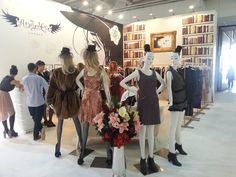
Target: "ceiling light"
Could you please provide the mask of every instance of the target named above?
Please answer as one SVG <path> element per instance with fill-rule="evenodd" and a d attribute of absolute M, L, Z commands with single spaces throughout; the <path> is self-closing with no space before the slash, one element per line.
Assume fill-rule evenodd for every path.
<path fill-rule="evenodd" d="M 123 15 L 121 13 L 118 17 L 119 19 L 123 19 Z"/>
<path fill-rule="evenodd" d="M 173 9 L 169 9 L 169 11 L 171 14 L 174 10 Z"/>
<path fill-rule="evenodd" d="M 154 14 L 151 13 L 148 15 L 152 16 Z"/>
<path fill-rule="evenodd" d="M 190 9 L 194 9 L 194 5 L 190 5 L 189 8 Z"/>
<path fill-rule="evenodd" d="M 86 6 L 88 5 L 88 1 L 83 1 L 83 5 Z"/>
<path fill-rule="evenodd" d="M 101 11 L 102 10 L 102 6 L 100 5 L 99 4 L 96 8 L 97 11 Z"/>
<path fill-rule="evenodd" d="M 112 14 L 112 10 L 109 10 L 108 13 L 110 16 Z"/>
<path fill-rule="evenodd" d="M 135 19 L 138 17 L 136 16 L 131 17 L 134 19 Z"/>

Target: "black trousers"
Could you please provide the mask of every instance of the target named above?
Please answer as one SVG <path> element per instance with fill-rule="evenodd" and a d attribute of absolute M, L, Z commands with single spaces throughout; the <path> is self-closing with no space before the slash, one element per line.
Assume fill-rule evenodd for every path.
<path fill-rule="evenodd" d="M 41 131 L 42 127 L 41 121 L 44 113 L 45 107 L 44 103 L 43 105 L 42 105 L 38 107 L 28 107 L 30 114 L 31 115 L 34 122 L 34 134 L 33 132 L 34 137 L 37 137 L 38 136 L 40 131 Z"/>

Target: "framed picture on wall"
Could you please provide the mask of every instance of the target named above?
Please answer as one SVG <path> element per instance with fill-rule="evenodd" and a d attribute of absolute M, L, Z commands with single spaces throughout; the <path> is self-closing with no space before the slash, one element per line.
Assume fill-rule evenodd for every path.
<path fill-rule="evenodd" d="M 154 33 L 150 35 L 151 41 L 151 48 L 152 52 L 170 52 L 175 50 L 176 46 L 176 31 L 171 31 L 173 32 Z"/>

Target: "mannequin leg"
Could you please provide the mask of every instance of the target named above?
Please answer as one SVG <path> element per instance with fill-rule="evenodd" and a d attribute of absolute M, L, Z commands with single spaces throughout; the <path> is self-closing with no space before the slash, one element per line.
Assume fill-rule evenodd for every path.
<path fill-rule="evenodd" d="M 80 121 L 78 117 L 74 117 L 73 119 L 74 123 L 77 133 L 79 139 L 80 147 L 82 147 L 82 133 Z"/>
<path fill-rule="evenodd" d="M 140 146 L 141 158 L 144 159 L 145 159 L 145 144 L 146 134 L 146 130 L 147 126 L 146 125 L 142 125 L 144 126 L 141 126 L 141 129 L 139 135 L 139 142 Z"/>
<path fill-rule="evenodd" d="M 175 153 L 175 135 L 177 127 L 178 120 L 179 114 L 179 112 L 175 111 L 170 111 L 169 124 L 169 139 L 168 137 L 169 150 L 171 153 Z"/>
<path fill-rule="evenodd" d="M 83 160 L 86 148 L 87 141 L 89 129 L 89 123 L 87 122 L 86 121 L 83 125 L 83 132 L 82 141 L 83 139 L 82 144 L 82 146 L 80 155 L 78 160 L 78 164 L 81 165 L 84 163 L 84 160 Z"/>
<path fill-rule="evenodd" d="M 182 166 L 182 165 L 177 159 L 175 151 L 175 135 L 177 127 L 178 120 L 179 114 L 179 112 L 177 111 L 170 111 L 169 124 L 169 136 L 168 138 L 169 148 L 168 161 L 172 162 L 173 165 L 178 166 Z"/>
<path fill-rule="evenodd" d="M 58 118 L 57 133 L 57 143 L 55 149 L 55 155 L 56 157 L 60 157 L 61 155 L 60 149 L 61 143 L 62 132 L 63 128 L 63 124 L 64 120 L 62 118 Z"/>
<path fill-rule="evenodd" d="M 158 172 L 158 169 L 155 163 L 153 158 L 154 142 L 154 131 L 155 125 L 148 125 L 147 128 L 148 145 L 149 147 L 149 156 L 147 160 L 148 168 L 149 170 L 154 172 Z"/>
<path fill-rule="evenodd" d="M 112 155 L 113 156 L 112 152 L 111 145 L 109 142 L 105 142 L 105 146 L 107 155 L 107 160 L 106 161 L 108 165 L 112 165 L 112 157 L 113 159 Z"/>
<path fill-rule="evenodd" d="M 175 139 L 176 140 L 175 149 L 179 151 L 179 153 L 183 155 L 187 155 L 187 153 L 183 150 L 182 146 L 181 135 L 181 127 L 185 113 L 185 111 L 181 112 L 179 114 L 177 125 L 175 136 L 176 136 Z"/>
<path fill-rule="evenodd" d="M 139 137 L 140 150 L 141 154 L 140 165 L 140 170 L 145 176 L 147 173 L 147 167 L 145 155 L 145 144 L 146 134 L 146 130 L 147 126 L 146 125 L 142 125 L 140 130 Z"/>
<path fill-rule="evenodd" d="M 10 125 L 10 131 L 12 135 L 12 137 L 17 137 L 18 135 L 18 133 L 14 131 L 15 115 L 14 113 L 11 117 L 10 115 L 9 121 Z"/>

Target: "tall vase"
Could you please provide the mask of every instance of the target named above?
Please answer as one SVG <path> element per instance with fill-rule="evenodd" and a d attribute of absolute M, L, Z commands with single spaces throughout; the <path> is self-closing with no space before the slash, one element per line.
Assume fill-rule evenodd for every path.
<path fill-rule="evenodd" d="M 126 175 L 125 163 L 124 150 L 124 146 L 123 146 L 119 148 L 118 147 L 114 147 L 113 156 L 113 163 L 112 165 L 113 177 L 125 177 Z"/>

